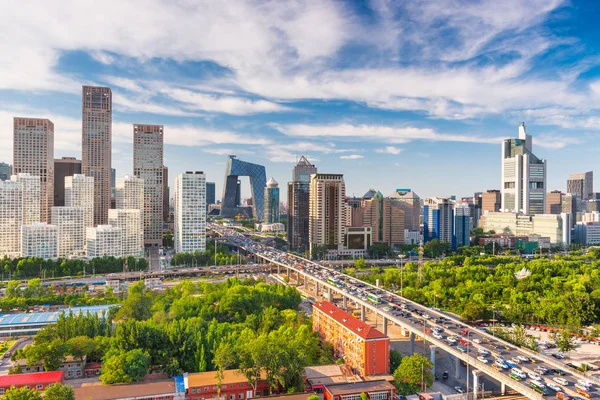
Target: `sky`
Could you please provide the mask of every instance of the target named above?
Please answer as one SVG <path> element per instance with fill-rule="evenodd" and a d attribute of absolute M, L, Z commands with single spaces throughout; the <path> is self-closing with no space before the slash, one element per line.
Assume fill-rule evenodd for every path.
<path fill-rule="evenodd" d="M 600 145 L 600 1 L 527 0 L 479 1 L 444 0 L 428 1 L 234 0 L 229 1 L 195 0 L 63 0 L 59 3 L 40 0 L 0 1 L 0 139 L 0 161 L 12 162 L 12 117 L 19 116 L 50 118 L 55 125 L 55 157 L 70 156 L 81 157 L 81 85 L 107 85 L 113 90 L 113 164 L 119 178 L 132 172 L 133 123 L 163 124 L 165 132 L 165 162 L 171 179 L 187 170 L 202 170 L 217 186 L 217 198 L 222 189 L 226 156 L 233 153 L 245 161 L 263 164 L 282 187 L 282 200 L 295 161 L 304 153 L 323 173 L 344 173 L 347 194 L 361 195 L 372 187 L 387 195 L 397 188 L 411 188 L 421 196 L 463 196 L 500 187 L 500 140 L 517 136 L 519 122 L 524 121 L 534 141 L 534 153 L 548 162 L 548 190 L 565 190 L 568 174 L 596 169 Z M 242 194 L 250 194 L 246 184 Z"/>

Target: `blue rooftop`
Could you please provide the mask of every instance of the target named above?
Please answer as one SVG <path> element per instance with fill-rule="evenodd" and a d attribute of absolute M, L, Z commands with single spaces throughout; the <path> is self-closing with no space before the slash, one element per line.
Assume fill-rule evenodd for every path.
<path fill-rule="evenodd" d="M 184 393 L 186 392 L 185 387 L 184 380 L 183 376 L 174 376 L 176 387 L 176 392 L 179 393 Z"/>
<path fill-rule="evenodd" d="M 74 315 L 87 313 L 101 315 L 114 305 L 102 305 L 100 306 L 92 306 L 68 308 L 50 312 L 40 312 L 11 314 L 0 314 L 0 327 L 6 327 L 24 325 L 44 325 L 54 323 L 62 313 L 67 313 L 72 312 Z"/>

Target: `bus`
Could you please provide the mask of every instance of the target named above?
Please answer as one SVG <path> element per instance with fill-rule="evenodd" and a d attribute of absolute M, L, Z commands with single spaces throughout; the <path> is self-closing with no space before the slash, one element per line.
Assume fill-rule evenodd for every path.
<path fill-rule="evenodd" d="M 369 293 L 367 296 L 368 300 L 376 304 L 380 304 L 382 301 L 382 300 L 381 296 L 379 296 Z"/>
<path fill-rule="evenodd" d="M 530 384 L 530 388 L 543 395 L 547 395 L 548 393 L 545 385 L 536 381 L 531 381 Z"/>
<path fill-rule="evenodd" d="M 327 277 L 327 282 L 332 285 L 337 287 L 339 285 L 338 281 L 337 281 L 334 279 L 329 277 L 328 279 Z"/>

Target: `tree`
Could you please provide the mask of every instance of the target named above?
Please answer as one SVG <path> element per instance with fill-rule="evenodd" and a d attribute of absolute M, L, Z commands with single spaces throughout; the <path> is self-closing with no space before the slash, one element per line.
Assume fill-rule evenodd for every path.
<path fill-rule="evenodd" d="M 21 282 L 17 280 L 12 280 L 8 282 L 7 287 L 5 291 L 5 294 L 6 298 L 11 299 L 21 297 Z"/>
<path fill-rule="evenodd" d="M 444 254 L 449 254 L 451 250 L 451 247 L 449 243 L 444 241 L 440 241 L 437 239 L 433 239 L 425 244 L 423 249 L 425 254 L 430 257 L 435 258 Z"/>
<path fill-rule="evenodd" d="M 511 338 L 513 343 L 518 346 L 523 346 L 527 344 L 528 340 L 527 334 L 525 328 L 520 324 L 515 326 L 511 334 Z"/>
<path fill-rule="evenodd" d="M 314 394 L 313 394 L 309 396 L 308 396 L 306 400 L 320 400 L 320 397 L 318 395 Z"/>
<path fill-rule="evenodd" d="M 234 348 L 230 344 L 225 342 L 221 342 L 215 353 L 213 360 L 213 364 L 217 369 L 216 378 L 217 376 L 217 397 L 220 397 L 220 393 L 222 382 L 224 378 L 224 371 L 234 365 L 236 361 L 236 357 L 234 352 Z"/>
<path fill-rule="evenodd" d="M 566 331 L 562 331 L 561 333 L 557 335 L 557 339 L 556 343 L 559 350 L 564 353 L 568 353 L 576 347 L 574 341 L 573 335 Z"/>
<path fill-rule="evenodd" d="M 92 339 L 86 336 L 78 336 L 68 340 L 66 344 L 67 346 L 67 352 L 75 358 L 83 362 L 83 358 L 90 355 L 94 353 L 96 349 L 96 342 Z"/>
<path fill-rule="evenodd" d="M 380 258 L 384 256 L 387 256 L 392 253 L 392 250 L 388 243 L 377 243 L 372 245 L 371 245 L 368 250 L 369 256 L 371 258 Z"/>
<path fill-rule="evenodd" d="M 402 357 L 401 353 L 396 350 L 392 349 L 390 351 L 389 357 L 390 367 L 390 371 L 395 371 L 401 363 Z"/>
<path fill-rule="evenodd" d="M 360 399 L 363 400 L 369 400 L 369 395 L 368 397 L 367 393 L 363 392 L 361 393 L 360 394 Z"/>
<path fill-rule="evenodd" d="M 427 386 L 431 386 L 433 383 L 433 376 L 431 372 L 433 365 L 430 360 L 419 354 L 412 354 L 414 355 L 402 358 L 400 365 L 394 372 L 394 378 L 395 384 L 400 394 L 408 395 L 413 394 L 420 390 L 423 383 Z"/>
<path fill-rule="evenodd" d="M 128 383 L 139 381 L 147 373 L 150 361 L 150 357 L 138 348 L 125 353 L 109 355 L 106 361 L 103 363 L 102 374 L 100 378 L 103 384 Z"/>
<path fill-rule="evenodd" d="M 120 310 L 117 314 L 117 318 L 120 319 L 147 320 L 152 316 L 152 310 L 153 292 L 145 286 L 144 281 L 139 281 L 129 287 L 127 299 L 122 302 Z"/>
<path fill-rule="evenodd" d="M 47 389 L 45 390 L 43 400 L 74 400 L 75 398 L 73 388 L 69 385 L 64 384 L 60 383 L 56 383 L 49 385 Z"/>
<path fill-rule="evenodd" d="M 39 392 L 30 390 L 24 387 L 18 388 L 12 387 L 2 398 L 5 400 L 43 400 Z"/>
<path fill-rule="evenodd" d="M 367 266 L 366 265 L 364 258 L 360 258 L 356 260 L 355 259 L 354 266 L 355 268 L 359 269 L 363 269 Z"/>

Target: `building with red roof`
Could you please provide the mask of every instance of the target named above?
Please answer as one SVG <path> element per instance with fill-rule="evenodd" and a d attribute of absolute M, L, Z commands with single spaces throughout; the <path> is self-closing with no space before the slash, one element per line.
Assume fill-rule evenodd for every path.
<path fill-rule="evenodd" d="M 3 395 L 12 387 L 18 388 L 25 387 L 31 390 L 43 391 L 50 385 L 54 383 L 63 383 L 64 379 L 64 371 L 48 371 L 50 372 L 45 372 L 22 374 L 17 374 L 0 376 L 0 395 Z"/>
<path fill-rule="evenodd" d="M 389 374 L 389 352 L 390 342 L 389 337 L 366 323 L 357 319 L 329 302 L 324 301 L 313 304 L 313 331 L 318 332 L 322 339 L 331 343 L 334 348 L 335 355 L 344 359 L 346 364 L 352 368 L 361 376 Z"/>

